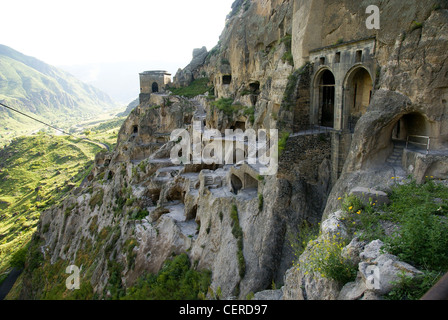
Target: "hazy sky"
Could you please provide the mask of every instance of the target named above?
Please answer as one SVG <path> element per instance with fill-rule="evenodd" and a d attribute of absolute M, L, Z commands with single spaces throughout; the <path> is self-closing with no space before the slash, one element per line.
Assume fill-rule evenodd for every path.
<path fill-rule="evenodd" d="M 230 12 L 233 0 L 1 0 L 1 20 L 0 43 L 11 47 L 25 54 L 33 56 L 53 65 L 65 65 L 104 62 L 143 61 L 169 61 L 190 62 L 193 48 L 206 46 L 209 51 L 217 42 L 224 27 L 226 15 Z"/>
<path fill-rule="evenodd" d="M 224 28 L 226 15 L 231 11 L 231 5 L 234 0 L 0 0 L 1 17 L 0 44 L 8 46 L 26 55 L 32 56 L 54 66 L 61 66 L 82 80 L 91 83 L 104 90 L 119 101 L 127 101 L 139 93 L 138 72 L 157 69 L 163 69 L 175 74 L 178 68 L 183 68 L 191 61 L 193 49 L 205 46 L 209 50 L 216 45 Z M 133 90 L 125 89 L 126 85 Z"/>

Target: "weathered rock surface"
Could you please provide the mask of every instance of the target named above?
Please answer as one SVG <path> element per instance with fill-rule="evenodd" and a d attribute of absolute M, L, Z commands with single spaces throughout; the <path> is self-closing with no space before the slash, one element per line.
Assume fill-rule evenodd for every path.
<path fill-rule="evenodd" d="M 99 154 L 95 160 L 95 166 L 85 183 L 58 205 L 43 214 L 34 242 L 41 250 L 46 266 L 83 265 L 84 277 L 99 297 L 114 295 L 110 288 L 112 280 L 124 290 L 133 285 L 140 276 L 159 271 L 165 260 L 173 254 L 187 253 L 196 269 L 212 271 L 211 289 L 216 293 L 219 289 L 225 298 L 245 298 L 253 292 L 256 299 L 297 299 L 301 300 L 378 299 L 389 291 L 401 270 L 414 277 L 420 272 L 389 254 L 380 252 L 381 242 L 365 243 L 354 237 L 344 248 L 343 255 L 358 265 L 358 276 L 355 281 L 342 286 L 334 281 L 293 266 L 294 254 L 288 238 L 298 234 L 303 223 L 315 224 L 321 221 L 321 236 L 307 247 L 298 261 L 304 263 L 320 240 L 349 236 L 349 230 L 341 221 L 338 198 L 349 192 L 386 204 L 388 196 L 376 190 L 385 191 L 401 177 L 413 174 L 421 178 L 432 173 L 441 177 L 447 172 L 446 157 L 443 152 L 448 140 L 447 41 L 448 11 L 445 1 L 372 1 L 380 6 L 382 23 L 379 32 L 365 29 L 365 1 L 295 0 L 237 0 L 234 5 L 218 45 L 208 53 L 206 48 L 194 49 L 192 62 L 175 76 L 175 85 L 186 85 L 199 77 L 206 76 L 214 86 L 215 98 L 233 98 L 233 112 L 218 110 L 204 96 L 191 100 L 170 95 L 152 94 L 148 103 L 140 105 L 132 111 L 120 131 L 117 146 L 113 152 Z M 169 141 L 171 131 L 181 128 L 191 130 L 192 120 L 205 120 L 206 127 L 223 131 L 230 128 L 278 129 L 294 133 L 310 125 L 311 86 L 316 85 L 311 77 L 314 61 L 308 61 L 310 50 L 344 41 L 358 40 L 374 35 L 378 70 L 370 104 L 353 132 L 300 133 L 290 137 L 284 146 L 277 176 L 258 177 L 249 166 L 193 165 L 173 165 L 169 158 L 174 141 Z M 401 117 L 420 113 L 440 153 L 424 157 L 403 153 L 403 166 L 388 164 L 387 160 L 395 149 L 393 134 Z M 33 273 L 24 275 L 23 299 L 39 297 L 44 289 L 33 287 Z M 348 135 L 347 154 L 333 151 L 333 146 L 338 134 Z M 241 185 L 249 186 L 236 192 L 231 184 L 232 174 L 241 176 Z M 371 288 L 372 269 L 381 275 L 379 289 Z M 339 160 L 342 172 L 335 176 L 332 169 Z M 237 223 L 241 229 L 241 239 L 232 231 Z M 274 283 L 282 290 L 266 291 Z M 236 207 L 238 219 L 230 214 Z"/>
<path fill-rule="evenodd" d="M 358 274 L 355 281 L 347 283 L 343 286 L 331 279 L 326 278 L 317 273 L 311 273 L 305 272 L 302 266 L 307 263 L 308 257 L 320 242 L 325 238 L 332 239 L 341 237 L 347 239 L 347 230 L 342 220 L 344 214 L 340 211 L 330 215 L 321 225 L 321 234 L 318 239 L 308 244 L 304 253 L 300 256 L 298 265 L 288 270 L 285 275 L 285 285 L 282 289 L 283 293 L 282 299 L 287 300 L 376 300 L 389 293 L 404 275 L 411 278 L 421 275 L 421 271 L 406 263 L 401 261 L 395 256 L 384 252 L 383 244 L 379 239 L 368 243 L 361 241 L 356 236 L 342 251 L 342 256 L 358 266 Z"/>
<path fill-rule="evenodd" d="M 208 52 L 205 46 L 201 48 L 193 49 L 193 57 L 191 62 L 183 69 L 179 69 L 174 78 L 174 82 L 175 86 L 180 87 L 186 86 L 190 85 L 192 81 L 200 77 L 199 69 L 203 66 L 208 55 Z"/>

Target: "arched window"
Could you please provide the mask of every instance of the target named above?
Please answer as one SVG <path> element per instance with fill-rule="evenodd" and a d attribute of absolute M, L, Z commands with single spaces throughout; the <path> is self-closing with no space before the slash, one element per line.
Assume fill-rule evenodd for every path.
<path fill-rule="evenodd" d="M 159 92 L 159 87 L 157 82 L 153 82 L 152 87 L 152 92 L 155 93 Z"/>
<path fill-rule="evenodd" d="M 318 85 L 319 95 L 319 100 L 318 104 L 319 108 L 319 124 L 325 127 L 334 127 L 334 118 L 335 96 L 335 78 L 333 74 L 330 70 L 325 70 L 320 76 L 319 87 Z"/>

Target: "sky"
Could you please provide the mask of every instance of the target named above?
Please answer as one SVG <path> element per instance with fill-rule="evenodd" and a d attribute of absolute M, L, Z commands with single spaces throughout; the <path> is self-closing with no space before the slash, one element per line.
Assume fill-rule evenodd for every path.
<path fill-rule="evenodd" d="M 0 8 L 2 13 L 0 35 L 0 44 L 8 46 L 26 55 L 32 56 L 51 65 L 64 68 L 82 80 L 96 85 L 101 89 L 102 84 L 95 83 L 102 73 L 108 73 L 110 78 L 115 74 L 127 78 L 126 65 L 134 72 L 163 69 L 175 74 L 178 68 L 183 68 L 191 61 L 193 49 L 205 46 L 209 50 L 215 46 L 224 27 L 226 16 L 231 10 L 231 5 L 234 0 L 1 0 Z M 112 69 L 122 70 L 120 75 Z"/>

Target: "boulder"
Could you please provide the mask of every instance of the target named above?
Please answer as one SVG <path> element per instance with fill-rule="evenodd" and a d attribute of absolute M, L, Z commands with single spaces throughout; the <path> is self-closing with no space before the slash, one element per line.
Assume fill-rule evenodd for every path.
<path fill-rule="evenodd" d="M 359 270 L 357 279 L 353 282 L 348 283 L 341 289 L 338 300 L 356 300 L 360 299 L 367 300 L 375 300 L 389 293 L 400 280 L 403 275 L 407 277 L 415 277 L 423 273 L 405 262 L 399 261 L 398 257 L 388 253 L 384 253 L 382 249 L 384 243 L 378 239 L 365 246 L 359 257 L 361 261 L 359 264 Z"/>
<path fill-rule="evenodd" d="M 385 192 L 363 187 L 356 187 L 350 191 L 350 195 L 353 195 L 359 198 L 365 204 L 363 205 L 367 205 L 371 202 L 376 204 L 376 206 L 380 206 L 384 204 L 389 204 L 390 202 L 388 196 Z"/>

